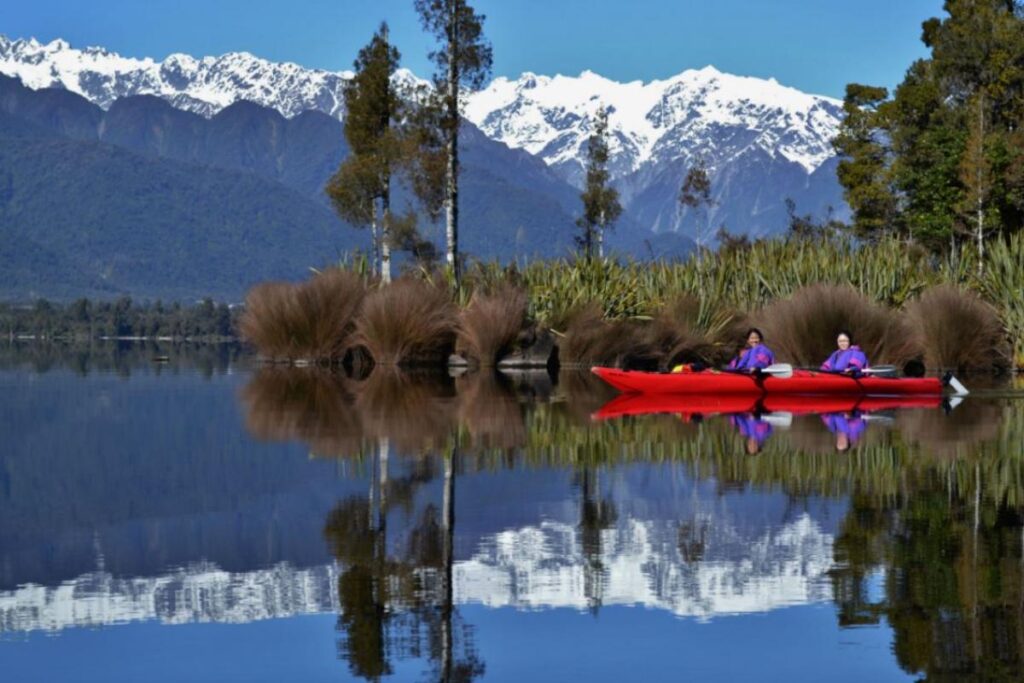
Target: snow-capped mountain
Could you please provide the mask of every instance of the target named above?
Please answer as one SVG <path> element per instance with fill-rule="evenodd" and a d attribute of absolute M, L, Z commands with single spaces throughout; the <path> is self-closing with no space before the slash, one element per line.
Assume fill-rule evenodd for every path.
<path fill-rule="evenodd" d="M 612 139 L 612 173 L 632 223 L 659 232 L 688 232 L 698 238 L 723 224 L 732 231 L 762 236 L 785 228 L 784 199 L 794 198 L 799 212 L 822 214 L 827 205 L 845 211 L 834 173 L 835 158 L 830 141 L 837 134 L 842 112 L 839 100 L 804 93 L 770 80 L 724 74 L 709 66 L 652 82 L 617 83 L 587 70 L 577 77 L 526 74 L 515 80 L 501 77 L 467 99 L 465 117 L 493 139 L 541 157 L 558 175 L 578 187 L 582 184 L 584 153 L 594 115 L 600 107 L 609 108 Z M 198 58 L 176 53 L 161 61 L 127 58 L 98 47 L 78 49 L 59 39 L 44 45 L 33 39 L 10 40 L 0 35 L 0 73 L 17 76 L 30 88 L 61 87 L 80 94 L 105 109 L 120 97 L 146 94 L 159 96 L 177 107 L 209 117 L 238 100 L 251 100 L 290 117 L 312 108 L 339 118 L 343 117 L 343 87 L 351 72 L 332 72 L 270 62 L 244 52 Z M 681 212 L 677 194 L 686 169 L 701 159 L 711 171 L 715 204 L 707 212 Z M 396 78 L 410 86 L 427 83 L 405 69 Z"/>
<path fill-rule="evenodd" d="M 703 157 L 710 166 L 723 166 L 751 146 L 796 163 L 811 173 L 834 154 L 829 141 L 837 134 L 842 102 L 829 98 L 807 94 L 769 80 L 729 75 L 709 66 L 699 70 L 689 70 L 664 81 L 619 83 L 586 70 L 578 77 L 547 77 L 528 73 L 514 81 L 498 77 L 487 88 L 473 96 L 466 109 L 466 117 L 491 136 L 515 148 L 522 148 L 541 157 L 554 167 L 567 167 L 566 174 L 575 178 L 581 177 L 586 141 L 599 108 L 608 108 L 615 177 L 623 177 L 644 167 L 683 158 L 687 160 Z"/>
<path fill-rule="evenodd" d="M 238 100 L 248 100 L 276 110 L 288 118 L 308 110 L 318 110 L 339 118 L 343 115 L 343 88 L 352 73 L 308 69 L 293 63 L 273 63 L 244 52 L 227 53 L 218 57 L 195 58 L 185 54 L 172 54 L 159 63 L 150 58 L 136 59 L 124 57 L 100 47 L 74 48 L 60 38 L 44 45 L 33 39 L 11 40 L 0 34 L 0 73 L 17 76 L 29 88 L 61 87 L 80 94 L 106 110 L 116 99 L 134 95 L 154 95 L 166 100 L 177 108 L 209 117 Z M 406 69 L 396 75 L 402 83 L 417 84 L 422 82 Z"/>

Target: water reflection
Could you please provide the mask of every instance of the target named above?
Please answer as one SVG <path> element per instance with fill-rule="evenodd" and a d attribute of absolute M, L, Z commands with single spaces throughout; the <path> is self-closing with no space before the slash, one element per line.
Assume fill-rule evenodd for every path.
<path fill-rule="evenodd" d="M 992 472 L 977 464 L 964 468 L 941 468 L 918 475 L 897 498 L 882 498 L 865 491 L 857 494 L 835 545 L 837 565 L 832 574 L 840 623 L 845 626 L 879 623 L 884 618 L 894 629 L 894 651 L 902 669 L 927 676 L 927 680 L 988 681 L 1019 681 L 1024 675 L 1024 525 L 1021 508 L 989 496 Z M 879 571 L 884 578 L 880 590 L 872 590 L 871 584 Z"/>
<path fill-rule="evenodd" d="M 390 477 L 385 452 L 379 453 L 369 497 L 354 496 L 341 501 L 328 516 L 323 533 L 342 569 L 337 584 L 339 611 L 338 627 L 345 635 L 338 647 L 354 675 L 373 681 L 392 673 L 394 657 L 425 658 L 431 663 L 438 681 L 469 681 L 485 672 L 473 646 L 473 627 L 462 620 L 454 600 L 453 580 L 455 520 L 454 511 L 455 475 L 450 454 L 444 458 L 444 497 L 440 510 L 433 504 L 426 505 L 403 531 L 406 539 L 395 548 L 388 541 L 388 516 L 395 491 L 406 497 L 430 478 L 422 469 L 397 480 Z"/>
<path fill-rule="evenodd" d="M 82 377 L 95 373 L 115 373 L 126 378 L 134 372 L 148 372 L 158 375 L 164 372 L 176 373 L 194 371 L 205 377 L 228 373 L 232 366 L 245 361 L 246 357 L 241 346 L 236 343 L 209 344 L 163 341 L 92 340 L 83 342 L 0 341 L 0 370 L 30 369 L 40 374 L 60 369 L 67 369 Z"/>
<path fill-rule="evenodd" d="M 719 615 L 788 614 L 817 603 L 839 629 L 891 630 L 892 651 L 841 647 L 830 661 L 839 669 L 846 656 L 880 659 L 926 680 L 1015 680 L 1023 676 L 1024 626 L 1024 404 L 1008 397 L 974 398 L 947 413 L 937 401 L 682 401 L 615 398 L 588 374 L 534 377 L 471 373 L 455 378 L 376 371 L 362 381 L 322 370 L 265 368 L 248 375 L 157 377 L 135 368 L 130 383 L 100 373 L 68 383 L 60 372 L 5 374 L 0 424 L 9 435 L 0 469 L 0 633 L 15 634 L 148 621 L 245 623 L 315 613 L 332 614 L 320 625 L 334 672 L 369 680 L 406 675 L 412 659 L 437 681 L 502 676 L 503 657 L 493 655 L 497 613 L 537 620 L 559 609 L 595 615 L 582 621 L 609 628 L 628 605 L 632 627 L 664 614 L 717 623 Z M 557 647 L 571 657 L 574 631 Z"/>

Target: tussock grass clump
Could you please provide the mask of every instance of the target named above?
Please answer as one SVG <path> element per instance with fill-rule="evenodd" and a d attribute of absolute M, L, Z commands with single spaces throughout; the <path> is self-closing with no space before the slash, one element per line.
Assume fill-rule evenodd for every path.
<path fill-rule="evenodd" d="M 742 315 L 728 309 L 713 311 L 700 300 L 688 294 L 681 294 L 665 303 L 644 331 L 645 345 L 662 369 L 669 368 L 679 363 L 698 362 L 709 364 L 720 364 L 727 361 L 732 352 L 735 339 L 739 338 L 738 327 L 742 325 Z"/>
<path fill-rule="evenodd" d="M 524 291 L 509 284 L 500 284 L 489 294 L 477 289 L 467 307 L 460 312 L 458 324 L 456 351 L 484 367 L 492 367 L 513 349 L 518 336 L 526 323 L 527 297 Z"/>
<path fill-rule="evenodd" d="M 254 286 L 247 294 L 245 302 L 245 310 L 239 318 L 239 330 L 242 339 L 254 346 L 261 355 L 270 358 L 293 358 L 297 352 L 297 344 L 293 330 L 292 320 L 295 316 L 294 285 L 283 282 L 265 282 Z"/>
<path fill-rule="evenodd" d="M 453 349 L 458 318 L 457 311 L 447 287 L 417 277 L 405 276 L 387 285 L 382 285 L 368 293 L 358 322 L 356 340 L 363 345 L 378 365 L 395 365 L 444 364 Z"/>
<path fill-rule="evenodd" d="M 569 367 L 584 367 L 592 365 L 623 366 L 630 358 L 643 358 L 645 354 L 643 330 L 637 321 L 625 320 L 606 320 L 601 305 L 592 302 L 587 304 L 568 316 L 569 320 L 564 333 L 558 343 L 560 364 Z"/>
<path fill-rule="evenodd" d="M 914 343 L 922 352 L 926 365 L 930 368 L 954 369 L 958 371 L 1003 370 L 1009 366 L 1009 352 L 1002 323 L 995 309 L 972 292 L 949 285 L 940 285 L 924 292 L 921 297 L 907 305 L 907 320 L 913 335 Z"/>
<path fill-rule="evenodd" d="M 357 315 L 364 300 L 365 288 L 362 278 L 350 271 L 330 269 L 316 275 L 304 283 L 294 284 L 279 282 L 263 283 L 251 289 L 246 298 L 246 309 L 238 322 L 242 338 L 255 346 L 260 354 L 271 359 L 309 359 L 321 361 L 336 361 L 341 359 L 351 344 Z"/>
<path fill-rule="evenodd" d="M 819 284 L 798 289 L 790 298 L 777 300 L 754 315 L 755 324 L 765 331 L 767 344 L 774 350 L 778 359 L 807 367 L 818 367 L 836 348 L 835 340 L 839 331 L 848 330 L 873 364 L 897 363 L 914 356 L 915 349 L 904 326 L 893 311 L 874 303 L 851 286 Z"/>

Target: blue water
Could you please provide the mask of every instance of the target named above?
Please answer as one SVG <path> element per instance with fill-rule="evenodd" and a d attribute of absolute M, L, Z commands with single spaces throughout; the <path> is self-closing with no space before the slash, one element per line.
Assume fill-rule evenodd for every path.
<path fill-rule="evenodd" d="M 288 387 L 252 397 L 253 367 L 231 360 L 205 367 L 152 365 L 144 359 L 117 369 L 10 362 L 0 372 L 0 670 L 5 681 L 124 681 L 439 680 L 627 680 L 898 681 L 954 672 L 1012 677 L 1020 671 L 1020 654 L 998 644 L 1018 637 L 1022 617 L 1013 587 L 1021 563 L 1021 516 L 1018 509 L 983 501 L 975 528 L 968 484 L 947 485 L 904 449 L 900 414 L 892 415 L 852 452 L 816 456 L 797 450 L 805 442 L 832 442 L 817 416 L 804 424 L 812 433 L 772 447 L 794 449 L 786 461 L 775 450 L 747 456 L 742 436 L 724 419 L 697 427 L 635 417 L 627 449 L 613 423 L 588 422 L 592 407 L 525 398 L 473 397 L 500 406 L 480 418 L 459 402 L 459 383 L 423 403 L 415 418 L 370 408 L 356 389 L 335 407 L 333 392 L 308 402 Z M 507 444 L 491 448 L 410 445 L 435 431 L 443 414 L 470 436 L 510 434 Z M 896 452 L 914 497 L 873 496 L 868 482 L 887 480 L 870 462 Z M 652 443 L 663 443 L 666 427 L 699 441 L 708 454 L 723 443 L 731 450 L 708 459 L 641 446 L 649 425 Z M 851 466 L 828 487 L 808 484 L 814 456 Z M 963 590 L 968 565 L 985 575 L 983 594 Z M 945 516 L 958 521 L 951 526 L 921 521 Z M 443 506 L 450 495 L 455 501 L 447 522 Z M 949 476 L 954 459 L 935 465 Z M 975 565 L 954 558 L 974 551 Z M 999 426 L 978 437 L 998 440 Z M 606 459 L 607 446 L 628 456 Z M 711 468 L 737 465 L 728 476 Z"/>

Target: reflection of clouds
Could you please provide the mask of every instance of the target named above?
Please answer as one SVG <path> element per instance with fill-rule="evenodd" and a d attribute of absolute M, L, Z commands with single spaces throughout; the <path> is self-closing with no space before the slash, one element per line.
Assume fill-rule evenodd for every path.
<path fill-rule="evenodd" d="M 603 605 L 638 605 L 670 611 L 677 615 L 709 618 L 717 615 L 767 611 L 778 607 L 830 600 L 830 589 L 825 576 L 831 565 L 833 539 L 806 514 L 784 527 L 766 532 L 752 541 L 731 529 L 709 529 L 705 561 L 686 564 L 677 550 L 677 525 L 673 522 L 627 521 L 602 532 Z M 104 571 L 91 572 L 55 587 L 31 585 L 0 593 L 0 632 L 58 631 L 72 627 L 94 627 L 148 621 L 176 624 L 202 622 L 241 623 L 306 614 L 336 612 L 339 608 L 337 592 L 339 569 L 335 564 L 299 569 L 287 564 L 246 572 L 229 573 L 209 564 L 199 564 L 156 577 L 116 578 Z M 584 610 L 591 606 L 585 589 L 587 558 L 581 553 L 578 527 L 558 522 L 545 522 L 540 525 L 502 532 L 486 538 L 473 558 L 454 564 L 456 603 L 480 603 L 493 607 L 509 606 L 524 609 L 571 608 Z"/>
<path fill-rule="evenodd" d="M 780 529 L 769 531 L 752 542 L 729 529 L 710 530 L 703 562 L 684 564 L 676 548 L 677 528 L 674 524 L 632 521 L 603 532 L 601 561 L 606 570 L 602 604 L 639 605 L 669 610 L 680 616 L 709 617 L 724 614 L 766 611 L 783 606 L 830 600 L 826 574 L 832 563 L 832 536 L 824 532 L 806 515 Z M 583 588 L 585 563 L 574 526 L 547 521 L 539 526 L 503 532 L 488 540 L 471 560 L 455 565 L 457 602 L 479 602 L 492 607 L 509 606 L 536 609 L 552 607 L 588 608 Z"/>

